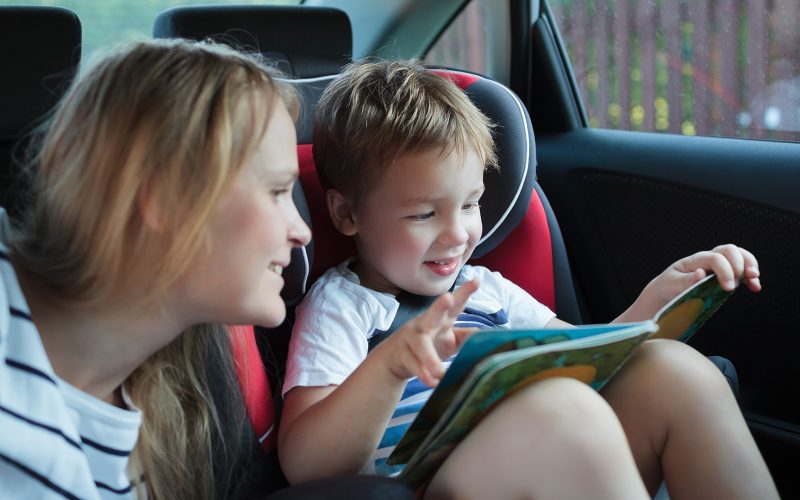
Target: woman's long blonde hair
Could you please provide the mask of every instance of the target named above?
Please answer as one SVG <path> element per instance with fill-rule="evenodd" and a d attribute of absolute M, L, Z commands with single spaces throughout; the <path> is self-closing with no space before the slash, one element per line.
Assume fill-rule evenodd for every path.
<path fill-rule="evenodd" d="M 214 209 L 264 135 L 272 107 L 279 97 L 296 114 L 296 99 L 289 89 L 272 78 L 270 68 L 250 57 L 220 45 L 173 40 L 144 40 L 127 45 L 101 58 L 73 83 L 44 129 L 32 156 L 34 203 L 13 244 L 14 262 L 46 287 L 53 300 L 67 307 L 102 307 L 135 285 L 142 291 L 142 302 L 154 301 L 180 278 L 205 242 L 205 227 Z M 229 477 L 233 463 L 213 464 L 211 435 L 221 436 L 220 410 L 212 400 L 208 367 L 214 364 L 221 380 L 215 380 L 243 423 L 244 413 L 232 365 L 229 342 L 224 327 L 203 324 L 182 335 L 143 364 L 125 383 L 132 400 L 143 412 L 143 426 L 132 460 L 136 478 L 143 474 L 150 498 L 208 498 L 225 491 L 214 488 Z M 237 442 L 234 435 L 219 442 Z"/>

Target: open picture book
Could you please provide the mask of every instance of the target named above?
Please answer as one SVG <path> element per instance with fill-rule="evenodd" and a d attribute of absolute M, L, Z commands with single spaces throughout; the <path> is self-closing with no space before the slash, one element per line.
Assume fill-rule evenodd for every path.
<path fill-rule="evenodd" d="M 417 486 L 427 481 L 446 457 L 487 412 L 503 398 L 524 386 L 549 377 L 564 376 L 581 380 L 597 390 L 601 389 L 625 363 L 641 343 L 650 338 L 668 338 L 687 341 L 731 294 L 720 287 L 713 273 L 697 283 L 669 302 L 650 320 L 633 323 L 577 326 L 571 328 L 515 330 L 486 330 L 475 333 L 466 341 L 426 403 L 385 463 L 387 469 L 405 464 L 398 477 L 412 486 Z"/>

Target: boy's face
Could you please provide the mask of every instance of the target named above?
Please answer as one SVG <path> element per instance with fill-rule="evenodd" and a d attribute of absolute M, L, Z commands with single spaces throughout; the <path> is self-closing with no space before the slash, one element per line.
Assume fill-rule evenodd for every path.
<path fill-rule="evenodd" d="M 470 149 L 462 158 L 454 151 L 444 155 L 438 147 L 428 150 L 401 155 L 390 167 L 367 196 L 354 216 L 358 254 L 355 270 L 362 284 L 373 289 L 395 294 L 402 290 L 416 294 L 430 296 L 442 294 L 450 289 L 462 267 L 470 257 L 483 231 L 478 202 L 484 190 L 483 177 L 484 166 L 476 151 Z"/>

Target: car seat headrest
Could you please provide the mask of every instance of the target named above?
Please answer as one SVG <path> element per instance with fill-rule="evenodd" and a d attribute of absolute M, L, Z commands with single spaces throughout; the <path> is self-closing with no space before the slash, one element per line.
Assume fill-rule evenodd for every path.
<path fill-rule="evenodd" d="M 495 81 L 472 74 L 449 70 L 432 70 L 436 73 L 451 80 L 463 90 L 472 101 L 496 126 L 493 132 L 499 168 L 487 171 L 484 176 L 486 190 L 481 202 L 481 213 L 483 225 L 483 235 L 473 254 L 473 258 L 479 258 L 487 254 L 506 238 L 525 216 L 533 189 L 536 176 L 536 158 L 534 137 L 531 121 L 523 103 L 509 88 Z"/>
<path fill-rule="evenodd" d="M 70 10 L 58 7 L 2 6 L 0 12 L 0 65 L 5 70 L 0 81 L 0 169 L 0 180 L 2 187 L 0 194 L 0 203 L 12 216 L 19 212 L 25 204 L 28 187 L 19 173 L 15 160 L 19 155 L 17 147 L 34 125 L 52 108 L 63 95 L 77 71 L 81 53 L 81 25 L 77 16 Z"/>
<path fill-rule="evenodd" d="M 338 73 L 344 64 L 350 61 L 352 49 L 352 33 L 349 19 L 345 13 L 338 9 L 325 7 L 256 5 L 236 5 L 232 6 L 180 6 L 163 11 L 155 19 L 153 36 L 163 38 L 179 37 L 198 40 L 209 38 L 242 49 L 260 53 L 276 63 L 283 73 L 294 78 L 310 78 Z"/>
<path fill-rule="evenodd" d="M 15 137 L 32 122 L 51 108 L 63 94 L 76 71 L 80 61 L 81 25 L 76 15 L 67 9 L 54 7 L 0 7 L 0 38 L 3 47 L 0 51 L 0 64 L 4 69 L 4 76 L 0 82 L 0 137 Z"/>
<path fill-rule="evenodd" d="M 518 97 L 505 86 L 487 78 L 463 72 L 437 69 L 432 71 L 455 82 L 488 118 L 496 124 L 493 132 L 500 169 L 487 171 L 484 178 L 486 191 L 481 201 L 481 210 L 483 225 L 483 235 L 473 254 L 474 259 L 483 257 L 502 242 L 525 218 L 534 188 L 536 172 L 535 147 L 532 125 L 526 109 Z M 312 280 L 327 269 L 354 254 L 355 248 L 351 238 L 344 237 L 334 229 L 329 217 L 324 199 L 324 191 L 316 174 L 310 145 L 299 146 L 300 170 L 301 180 L 311 213 L 316 248 L 325 248 L 324 252 L 317 252 L 312 267 Z"/>

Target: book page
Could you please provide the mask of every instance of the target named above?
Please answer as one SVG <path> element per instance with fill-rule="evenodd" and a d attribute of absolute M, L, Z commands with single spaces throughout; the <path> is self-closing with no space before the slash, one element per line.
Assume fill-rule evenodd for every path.
<path fill-rule="evenodd" d="M 564 376 L 579 379 L 599 391 L 637 348 L 657 327 L 652 321 L 626 325 L 621 329 L 593 337 L 570 341 L 532 347 L 492 355 L 476 366 L 476 382 L 461 399 L 460 403 L 450 407 L 414 454 L 399 477 L 413 486 L 426 479 L 483 416 L 508 395 L 530 384 L 549 377 Z"/>
<path fill-rule="evenodd" d="M 669 302 L 656 314 L 653 320 L 659 325 L 659 329 L 651 338 L 666 338 L 679 340 L 685 342 L 711 317 L 733 292 L 722 289 L 716 276 L 711 274 L 699 281 Z"/>
<path fill-rule="evenodd" d="M 478 377 L 473 375 L 467 384 L 468 377 L 479 361 L 494 354 L 535 346 L 580 339 L 619 330 L 627 325 L 586 325 L 580 327 L 552 329 L 508 330 L 484 330 L 475 333 L 467 340 L 428 400 L 392 453 L 392 463 L 403 463 L 409 460 L 414 451 L 441 418 L 452 400 L 459 400 L 461 395 L 469 391 Z"/>

